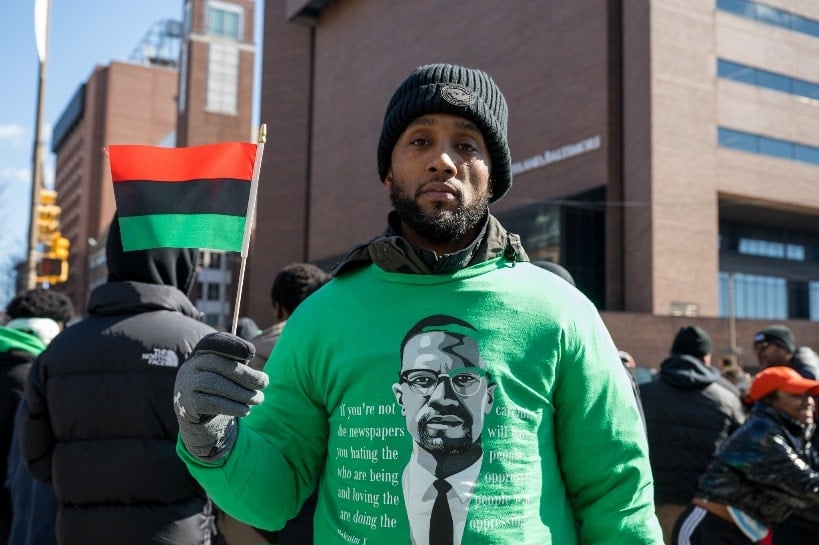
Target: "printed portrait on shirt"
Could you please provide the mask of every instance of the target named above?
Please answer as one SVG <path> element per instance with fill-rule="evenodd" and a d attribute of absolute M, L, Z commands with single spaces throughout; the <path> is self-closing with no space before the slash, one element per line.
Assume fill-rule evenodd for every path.
<path fill-rule="evenodd" d="M 405 417 L 407 427 L 413 442 L 412 454 L 403 474 L 403 491 L 413 542 L 417 545 L 460 544 L 473 491 L 478 481 L 483 455 L 481 440 L 485 417 L 492 409 L 495 385 L 480 352 L 474 327 L 462 320 L 450 316 L 434 315 L 420 321 L 407 333 L 401 345 L 401 363 L 398 382 L 393 385 L 393 391 Z"/>

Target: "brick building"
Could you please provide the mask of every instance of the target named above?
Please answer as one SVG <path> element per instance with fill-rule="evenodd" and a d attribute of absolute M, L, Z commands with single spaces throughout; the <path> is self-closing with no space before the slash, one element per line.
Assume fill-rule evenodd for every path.
<path fill-rule="evenodd" d="M 90 260 L 99 240 L 103 239 L 115 210 L 109 163 L 103 149 L 107 144 L 157 144 L 174 133 L 176 105 L 177 71 L 173 66 L 113 62 L 107 66 L 96 66 L 87 81 L 80 86 L 55 125 L 52 138 L 52 151 L 56 154 L 55 171 L 55 185 L 61 210 L 61 231 L 71 242 L 68 282 L 55 287 L 70 297 L 78 311 L 84 311 L 90 289 L 105 281 L 106 273 L 97 260 Z"/>
<path fill-rule="evenodd" d="M 161 20 L 151 28 L 128 62 L 116 61 L 107 66 L 95 67 L 87 81 L 80 86 L 55 125 L 51 149 L 56 155 L 55 186 L 62 211 L 61 225 L 63 233 L 71 242 L 69 282 L 55 287 L 70 296 L 77 309 L 84 310 L 90 290 L 107 279 L 103 247 L 107 229 L 116 207 L 108 160 L 101 150 L 108 144 L 136 144 L 170 146 L 187 146 L 231 140 L 246 141 L 255 137 L 251 126 L 254 60 L 255 55 L 254 32 L 255 2 L 251 0 L 185 0 L 180 4 L 183 21 Z M 198 305 L 213 325 L 223 325 L 232 308 L 231 285 L 233 273 L 222 254 L 205 256 L 198 292 Z"/>
<path fill-rule="evenodd" d="M 819 135 L 813 122 L 819 112 L 819 68 L 813 60 L 819 55 L 819 3 L 767 0 L 764 4 L 747 0 L 623 0 L 563 2 L 475 0 L 392 2 L 376 0 L 289 0 L 265 3 L 261 119 L 270 129 L 259 189 L 257 224 L 243 301 L 244 311 L 264 325 L 272 318 L 267 294 L 274 272 L 294 259 L 331 265 L 352 246 L 382 230 L 390 202 L 377 177 L 375 151 L 384 108 L 394 88 L 413 67 L 429 62 L 448 61 L 486 69 L 502 87 L 510 107 L 509 137 L 515 169 L 514 187 L 492 210 L 521 237 L 532 256 L 557 260 L 573 274 L 579 287 L 598 305 L 617 343 L 646 365 L 658 365 L 680 324 L 702 324 L 714 338 L 716 356 L 738 351 L 741 364 L 754 365 L 750 337 L 759 326 L 774 322 L 789 323 L 801 344 L 819 345 L 819 193 L 812 191 L 819 168 Z"/>

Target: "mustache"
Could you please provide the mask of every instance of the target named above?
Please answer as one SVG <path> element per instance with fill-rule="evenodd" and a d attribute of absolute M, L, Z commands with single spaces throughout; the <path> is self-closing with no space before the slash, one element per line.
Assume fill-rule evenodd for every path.
<path fill-rule="evenodd" d="M 442 411 L 431 408 L 427 408 L 419 415 L 418 422 L 424 426 L 432 420 L 447 417 L 454 417 L 460 420 L 463 427 L 471 427 L 473 422 L 472 415 L 466 410 L 461 407 L 454 407 L 450 409 Z"/>
<path fill-rule="evenodd" d="M 424 183 L 415 190 L 415 197 L 418 197 L 427 191 L 433 190 L 434 191 L 446 191 L 451 193 L 460 199 L 462 196 L 462 191 L 457 185 L 450 183 L 451 177 L 441 177 L 439 176 Z"/>

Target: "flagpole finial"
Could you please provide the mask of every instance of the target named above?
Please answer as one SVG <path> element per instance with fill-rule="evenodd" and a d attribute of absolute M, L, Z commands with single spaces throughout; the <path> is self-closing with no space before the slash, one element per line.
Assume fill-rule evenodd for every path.
<path fill-rule="evenodd" d="M 258 139 L 258 143 L 262 144 L 266 143 L 267 125 L 263 123 L 264 124 L 261 124 L 259 128 Z"/>

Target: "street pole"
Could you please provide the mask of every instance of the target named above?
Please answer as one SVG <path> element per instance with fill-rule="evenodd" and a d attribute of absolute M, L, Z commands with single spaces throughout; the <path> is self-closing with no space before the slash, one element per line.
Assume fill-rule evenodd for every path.
<path fill-rule="evenodd" d="M 736 316 L 735 303 L 734 280 L 734 272 L 728 272 L 727 289 L 728 295 L 729 317 L 729 327 L 730 355 L 734 358 L 738 358 L 739 352 L 736 342 Z"/>
<path fill-rule="evenodd" d="M 49 0 L 35 0 L 35 34 L 39 59 L 39 68 L 36 117 L 33 155 L 32 164 L 32 179 L 28 252 L 26 271 L 27 276 L 25 285 L 27 290 L 35 287 L 36 281 L 37 247 L 38 243 L 37 224 L 37 207 L 40 200 L 40 191 L 43 186 L 43 159 L 42 122 L 44 107 L 44 93 L 45 89 L 49 15 L 50 7 Z"/>

